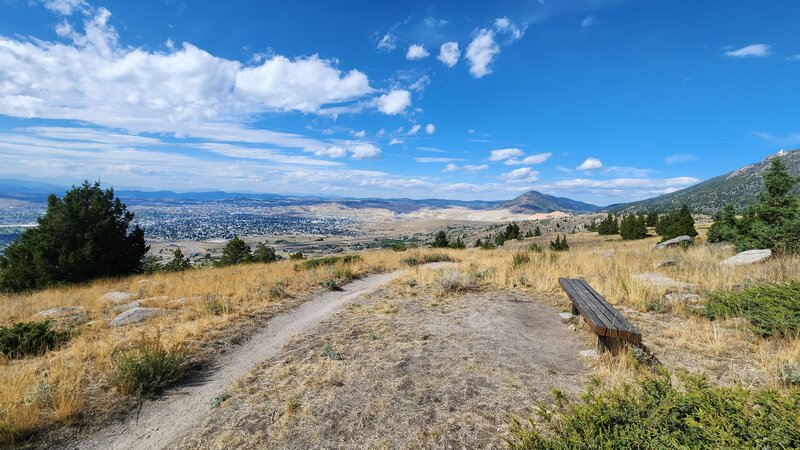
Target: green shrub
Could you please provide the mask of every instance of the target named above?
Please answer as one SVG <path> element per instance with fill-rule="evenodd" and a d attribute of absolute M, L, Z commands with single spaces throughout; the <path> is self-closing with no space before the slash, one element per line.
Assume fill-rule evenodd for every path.
<path fill-rule="evenodd" d="M 251 247 L 248 245 L 241 239 L 235 236 L 229 241 L 228 241 L 223 249 L 223 252 L 218 264 L 221 266 L 227 266 L 245 263 L 252 262 Z"/>
<path fill-rule="evenodd" d="M 536 243 L 531 243 L 529 247 L 529 251 L 536 253 L 540 253 L 542 252 L 542 248 Z"/>
<path fill-rule="evenodd" d="M 445 231 L 441 230 L 442 231 L 437 232 L 431 245 L 431 247 L 436 248 L 445 248 L 449 247 L 450 243 L 448 239 Z"/>
<path fill-rule="evenodd" d="M 563 236 L 563 240 L 558 234 L 556 241 L 550 241 L 550 249 L 554 251 L 569 251 L 569 245 L 567 241 L 566 235 Z"/>
<path fill-rule="evenodd" d="M 289 296 L 285 289 L 286 287 L 286 282 L 283 280 L 277 280 L 271 284 L 268 291 L 269 297 L 275 299 L 280 299 L 285 298 Z"/>
<path fill-rule="evenodd" d="M 711 319 L 737 317 L 741 317 L 748 320 L 754 332 L 764 337 L 780 336 L 785 337 L 792 337 L 800 333 L 800 281 L 792 281 L 785 284 L 764 284 L 738 291 L 726 291 L 714 292 L 707 295 L 707 301 L 698 313 Z"/>
<path fill-rule="evenodd" d="M 526 264 L 530 262 L 530 255 L 527 253 L 515 253 L 512 257 L 512 267 L 517 268 Z"/>
<path fill-rule="evenodd" d="M 146 397 L 154 397 L 183 378 L 187 370 L 187 354 L 182 348 L 167 349 L 160 340 L 160 334 L 153 337 L 147 337 L 143 335 L 131 348 L 115 351 L 112 357 L 113 368 L 112 383 L 124 394 Z"/>
<path fill-rule="evenodd" d="M 295 266 L 296 269 L 311 269 L 326 266 L 331 266 L 340 262 L 344 264 L 348 264 L 359 261 L 362 259 L 360 255 L 346 255 L 344 256 L 330 256 L 306 260 L 300 263 Z"/>
<path fill-rule="evenodd" d="M 662 242 L 680 236 L 687 236 L 694 237 L 699 235 L 694 226 L 694 221 L 688 206 L 684 204 L 679 210 L 675 210 L 660 217 L 655 227 L 656 231 L 662 238 Z"/>
<path fill-rule="evenodd" d="M 474 290 L 478 287 L 476 278 L 473 273 L 460 271 L 459 269 L 453 269 L 445 270 L 440 273 L 436 281 L 439 288 L 442 293 L 447 294 L 461 293 Z"/>
<path fill-rule="evenodd" d="M 297 251 L 299 252 L 289 254 L 290 261 L 291 260 L 301 260 L 305 259 L 304 255 L 301 252 Z"/>
<path fill-rule="evenodd" d="M 610 213 L 608 213 L 607 217 L 600 222 L 597 226 L 597 230 L 600 235 L 610 235 L 617 234 L 619 231 L 618 224 L 616 218 Z"/>
<path fill-rule="evenodd" d="M 643 380 L 636 384 L 605 391 L 592 387 L 584 394 L 580 403 L 569 403 L 562 394 L 556 392 L 556 410 L 540 409 L 541 426 L 532 422 L 525 426 L 519 419 L 512 420 L 510 449 L 671 449 L 678 448 L 773 449 L 796 448 L 800 438 L 800 390 L 794 389 L 783 392 L 768 389 L 752 392 L 740 387 L 725 387 L 711 386 L 703 376 L 679 375 L 680 388 L 672 384 L 667 373 L 655 378 Z"/>
<path fill-rule="evenodd" d="M 208 314 L 217 316 L 225 314 L 229 314 L 233 311 L 233 306 L 229 299 L 219 300 L 216 295 L 210 294 L 203 297 L 203 304 L 205 309 Z"/>
<path fill-rule="evenodd" d="M 325 288 L 326 289 L 330 291 L 341 291 L 342 289 L 339 283 L 336 279 L 327 279 L 322 282 L 322 284 Z"/>
<path fill-rule="evenodd" d="M 276 253 L 273 247 L 268 246 L 266 242 L 261 242 L 256 245 L 256 249 L 253 251 L 252 258 L 253 262 L 268 263 L 273 262 L 279 260 L 280 258 Z"/>
<path fill-rule="evenodd" d="M 175 249 L 173 252 L 173 259 L 164 266 L 163 269 L 164 272 L 178 272 L 190 269 L 192 267 L 191 263 L 187 257 L 185 257 L 180 249 Z"/>
<path fill-rule="evenodd" d="M 16 323 L 9 327 L 0 327 L 0 353 L 7 358 L 22 358 L 31 355 L 39 355 L 58 346 L 60 344 L 67 341 L 70 336 L 68 332 L 54 330 L 50 321 L 43 322 L 26 322 Z"/>
<path fill-rule="evenodd" d="M 438 262 L 452 262 L 453 260 L 449 255 L 442 253 L 428 253 L 426 254 L 419 254 L 407 257 L 402 260 L 403 263 L 410 266 L 415 266 L 423 264 Z"/>

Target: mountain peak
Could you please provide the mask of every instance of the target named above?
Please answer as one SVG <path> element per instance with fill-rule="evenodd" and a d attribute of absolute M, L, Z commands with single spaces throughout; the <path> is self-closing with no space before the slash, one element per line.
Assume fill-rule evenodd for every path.
<path fill-rule="evenodd" d="M 513 199 L 502 203 L 497 209 L 509 209 L 515 213 L 547 213 L 557 211 L 563 211 L 580 213 L 597 211 L 599 207 L 591 204 L 574 200 L 568 198 L 551 196 L 534 190 L 530 190 Z"/>

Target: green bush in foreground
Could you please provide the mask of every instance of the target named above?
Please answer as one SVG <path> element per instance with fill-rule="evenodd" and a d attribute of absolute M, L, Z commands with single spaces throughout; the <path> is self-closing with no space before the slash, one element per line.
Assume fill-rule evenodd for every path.
<path fill-rule="evenodd" d="M 39 355 L 58 346 L 60 344 L 68 340 L 70 336 L 68 332 L 54 330 L 48 320 L 44 322 L 27 322 L 17 323 L 8 327 L 0 327 L 0 354 L 8 358 L 16 359 L 25 357 L 31 355 Z"/>
<path fill-rule="evenodd" d="M 298 263 L 295 267 L 298 269 L 311 269 L 326 266 L 331 266 L 340 262 L 344 264 L 347 264 L 359 261 L 362 259 L 360 255 L 346 255 L 344 256 L 332 256 L 310 259 L 306 260 L 301 263 Z"/>
<path fill-rule="evenodd" d="M 160 340 L 160 334 L 153 337 L 142 336 L 130 349 L 115 352 L 112 358 L 114 368 L 112 382 L 122 393 L 145 397 L 152 397 L 157 395 L 180 380 L 186 373 L 186 366 L 187 354 L 181 349 L 167 349 Z"/>
<path fill-rule="evenodd" d="M 800 443 L 800 390 L 790 389 L 783 392 L 769 389 L 752 391 L 739 387 L 720 387 L 710 385 L 704 377 L 689 375 L 679 376 L 680 388 L 672 384 L 667 373 L 656 378 L 644 380 L 636 385 L 625 385 L 621 388 L 605 391 L 592 387 L 584 394 L 581 403 L 569 403 L 562 394 L 556 391 L 556 411 L 540 410 L 541 426 L 531 423 L 526 426 L 518 419 L 512 421 L 510 445 L 511 449 L 696 449 L 780 449 L 797 448 Z"/>
<path fill-rule="evenodd" d="M 710 293 L 703 308 L 699 311 L 701 315 L 714 319 L 721 319 L 735 317 L 742 317 L 749 321 L 754 332 L 764 337 L 791 337 L 800 333 L 800 282 L 794 281 L 784 284 L 763 284 L 740 291 L 727 291 Z"/>

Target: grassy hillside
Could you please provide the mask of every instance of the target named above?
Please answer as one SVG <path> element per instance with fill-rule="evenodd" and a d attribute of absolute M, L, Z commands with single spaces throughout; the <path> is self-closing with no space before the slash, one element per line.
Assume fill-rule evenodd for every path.
<path fill-rule="evenodd" d="M 605 209 L 612 211 L 648 211 L 653 210 L 666 211 L 678 208 L 683 204 L 687 204 L 693 212 L 704 213 L 712 213 L 729 203 L 733 204 L 739 210 L 745 209 L 764 188 L 762 174 L 769 167 L 771 159 L 777 156 L 772 155 L 763 161 L 743 167 L 739 169 L 678 191 L 649 199 L 630 203 L 610 205 Z M 781 155 L 790 172 L 794 176 L 800 175 L 800 148 Z M 794 194 L 800 194 L 799 186 Z"/>
<path fill-rule="evenodd" d="M 596 211 L 600 209 L 598 206 L 562 197 L 557 197 L 545 194 L 535 191 L 529 191 L 512 200 L 500 204 L 497 208 L 509 208 L 515 213 L 546 213 L 556 211 L 583 213 Z"/>

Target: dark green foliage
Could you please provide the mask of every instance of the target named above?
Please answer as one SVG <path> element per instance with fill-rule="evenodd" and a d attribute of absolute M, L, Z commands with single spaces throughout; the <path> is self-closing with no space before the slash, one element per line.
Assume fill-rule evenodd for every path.
<path fill-rule="evenodd" d="M 714 215 L 714 222 L 708 230 L 708 238 L 709 242 L 735 242 L 738 236 L 738 227 L 736 213 L 734 208 L 730 203 Z"/>
<path fill-rule="evenodd" d="M 658 212 L 656 211 L 652 211 L 647 214 L 646 219 L 646 226 L 650 227 L 654 227 L 657 225 L 659 218 Z"/>
<path fill-rule="evenodd" d="M 441 230 L 442 231 L 437 232 L 431 245 L 431 247 L 438 248 L 447 248 L 450 244 L 445 231 Z"/>
<path fill-rule="evenodd" d="M 562 393 L 556 391 L 556 411 L 551 411 L 541 408 L 540 413 L 542 425 L 531 423 L 525 426 L 517 419 L 512 421 L 510 449 L 676 449 L 781 449 L 796 448 L 800 440 L 800 390 L 792 389 L 782 392 L 770 389 L 751 391 L 738 386 L 729 387 L 713 386 L 703 377 L 683 374 L 679 378 L 681 387 L 674 386 L 667 373 L 656 378 L 643 380 L 636 384 L 628 384 L 612 390 L 602 391 L 593 386 L 584 394 L 580 403 L 570 403 Z"/>
<path fill-rule="evenodd" d="M 512 267 L 517 268 L 530 262 L 530 254 L 526 253 L 515 253 L 512 257 Z"/>
<path fill-rule="evenodd" d="M 758 203 L 750 206 L 741 219 L 736 218 L 732 207 L 726 207 L 719 215 L 709 231 L 709 240 L 716 242 L 734 242 L 739 250 L 762 248 L 769 248 L 778 252 L 795 253 L 800 252 L 800 201 L 789 192 L 799 180 L 790 176 L 786 167 L 779 158 L 775 158 L 764 175 L 766 190 L 760 194 Z"/>
<path fill-rule="evenodd" d="M 525 234 L 525 238 L 529 238 L 534 237 L 532 230 L 528 230 Z"/>
<path fill-rule="evenodd" d="M 694 237 L 699 235 L 694 226 L 694 221 L 687 205 L 683 205 L 680 209 L 666 214 L 660 217 L 656 226 L 656 231 L 662 238 L 662 242 L 680 236 L 687 236 Z"/>
<path fill-rule="evenodd" d="M 438 262 L 451 262 L 454 260 L 446 254 L 442 253 L 430 253 L 428 254 L 423 254 L 411 256 L 404 258 L 402 262 L 407 265 L 411 266 L 415 266 L 423 264 Z"/>
<path fill-rule="evenodd" d="M 91 185 L 88 181 L 67 191 L 62 200 L 54 194 L 49 195 L 46 214 L 39 218 L 37 227 L 25 230 L 17 241 L 8 246 L 0 260 L 0 288 L 9 291 L 22 291 L 42 288 L 63 283 L 78 283 L 98 278 L 128 275 L 142 272 L 142 260 L 147 250 L 142 229 L 137 226 L 129 228 L 134 215 L 114 194 L 113 189 L 102 190 L 98 181 Z"/>
<path fill-rule="evenodd" d="M 599 226 L 595 218 L 590 223 L 586 225 L 586 230 L 590 232 L 597 232 Z"/>
<path fill-rule="evenodd" d="M 68 340 L 70 336 L 68 332 L 54 330 L 48 320 L 44 322 L 27 322 L 17 323 L 8 327 L 0 327 L 0 355 L 5 357 L 14 359 L 41 354 L 56 347 L 60 344 Z"/>
<path fill-rule="evenodd" d="M 563 236 L 563 240 L 558 234 L 556 241 L 550 241 L 550 249 L 554 251 L 569 251 L 569 244 L 568 246 L 566 235 Z"/>
<path fill-rule="evenodd" d="M 450 243 L 450 248 L 455 249 L 462 249 L 467 248 L 465 244 L 462 240 L 460 236 L 456 238 L 456 240 Z"/>
<path fill-rule="evenodd" d="M 168 350 L 162 343 L 159 336 L 152 338 L 142 337 L 129 349 L 115 351 L 111 358 L 114 368 L 112 382 L 122 393 L 132 395 L 147 397 L 154 397 L 183 378 L 186 372 L 186 363 L 187 355 L 181 348 Z"/>
<path fill-rule="evenodd" d="M 542 248 L 536 243 L 532 243 L 529 247 L 529 251 L 536 253 L 540 253 L 542 252 Z"/>
<path fill-rule="evenodd" d="M 613 235 L 619 232 L 618 224 L 616 219 L 610 212 L 606 218 L 601 221 L 597 227 L 597 232 L 601 235 Z"/>
<path fill-rule="evenodd" d="M 295 266 L 296 269 L 311 269 L 326 266 L 331 266 L 339 263 L 348 264 L 360 261 L 362 259 L 360 255 L 347 255 L 343 256 L 330 256 L 306 260 L 300 263 Z"/>
<path fill-rule="evenodd" d="M 186 270 L 192 267 L 191 263 L 187 257 L 185 257 L 180 249 L 173 250 L 173 259 L 164 266 L 163 270 L 166 272 L 178 272 Z"/>
<path fill-rule="evenodd" d="M 397 243 L 391 244 L 390 248 L 394 251 L 397 252 L 402 252 L 407 250 L 408 249 L 408 245 L 406 243 L 400 242 L 401 243 Z"/>
<path fill-rule="evenodd" d="M 623 240 L 632 240 L 641 239 L 647 237 L 646 218 L 642 215 L 637 217 L 632 214 L 628 214 L 622 220 L 619 229 L 619 233 Z"/>
<path fill-rule="evenodd" d="M 480 239 L 480 238 L 476 241 L 474 247 L 486 250 L 495 248 L 496 246 L 493 242 L 492 238 L 489 236 L 484 237 L 486 238 Z"/>
<path fill-rule="evenodd" d="M 300 260 L 305 259 L 304 255 L 302 253 L 298 251 L 299 252 L 289 254 L 290 261 L 291 260 Z"/>
<path fill-rule="evenodd" d="M 158 262 L 158 258 L 154 256 L 145 256 L 142 261 L 142 273 L 147 274 L 152 274 L 162 272 L 165 268 Z"/>
<path fill-rule="evenodd" d="M 732 317 L 742 317 L 749 321 L 754 332 L 765 337 L 794 337 L 800 333 L 800 281 L 792 281 L 785 284 L 764 284 L 738 291 L 724 291 L 712 293 L 707 296 L 707 300 L 700 314 L 713 319 L 720 319 Z"/>
<path fill-rule="evenodd" d="M 236 236 L 225 245 L 221 258 L 218 263 L 222 266 L 236 265 L 237 264 L 252 262 L 251 248 L 241 239 Z"/>
<path fill-rule="evenodd" d="M 535 237 L 542 236 L 542 232 L 539 226 L 538 225 L 534 228 L 533 235 Z"/>
<path fill-rule="evenodd" d="M 262 242 L 257 244 L 256 248 L 252 255 L 253 262 L 268 263 L 276 261 L 280 258 L 276 253 L 273 247 L 268 246 L 266 242 Z"/>
<path fill-rule="evenodd" d="M 519 240 L 523 239 L 523 235 L 521 234 L 519 226 L 515 222 L 511 222 L 513 223 L 507 225 L 504 231 L 499 234 L 495 237 L 495 244 L 498 246 L 502 246 L 507 241 L 514 239 Z"/>

